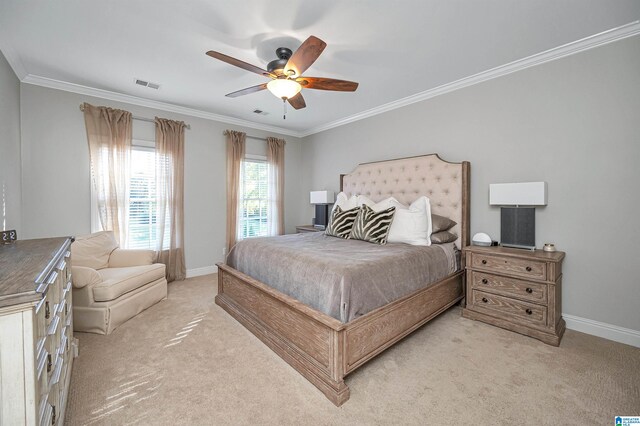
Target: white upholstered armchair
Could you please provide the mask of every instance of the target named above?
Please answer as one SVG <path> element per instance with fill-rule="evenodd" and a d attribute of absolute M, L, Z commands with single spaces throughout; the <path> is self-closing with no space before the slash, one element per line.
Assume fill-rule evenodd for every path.
<path fill-rule="evenodd" d="M 128 250 L 119 248 L 111 232 L 100 232 L 77 238 L 71 247 L 71 261 L 72 269 L 74 330 L 102 334 L 109 334 L 116 328 L 139 313 L 167 297 L 167 281 L 165 277 L 165 264 L 153 264 L 154 254 L 153 250 Z"/>

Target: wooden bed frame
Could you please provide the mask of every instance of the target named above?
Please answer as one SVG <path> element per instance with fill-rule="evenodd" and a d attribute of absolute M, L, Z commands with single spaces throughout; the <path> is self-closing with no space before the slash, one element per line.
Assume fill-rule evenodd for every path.
<path fill-rule="evenodd" d="M 438 282 L 345 323 L 316 310 L 224 264 L 218 264 L 218 294 L 214 300 L 218 304 L 325 394 L 330 401 L 339 406 L 349 399 L 350 392 L 344 380 L 346 376 L 365 363 L 459 301 L 464 297 L 463 269 Z M 459 197 L 451 202 L 457 212 L 458 232 L 457 246 L 461 248 L 469 244 L 469 162 L 448 163 L 433 155 L 362 164 L 344 179 L 360 177 L 358 168 L 376 166 L 405 171 L 416 164 L 435 164 L 460 171 L 459 175 L 455 172 L 453 179 L 459 187 Z M 372 191 L 365 185 L 363 193 L 376 201 L 375 196 L 403 195 L 405 199 L 412 196 L 411 191 L 390 189 L 386 186 L 384 191 Z M 433 213 L 438 213 L 438 205 L 444 209 L 444 203 L 438 200 L 439 195 L 425 190 L 422 195 L 427 195 L 431 200 Z M 442 191 L 442 200 L 450 193 L 448 188 Z M 392 178 L 396 184 L 402 185 L 401 179 Z M 444 177 L 440 175 L 432 177 L 440 182 Z M 358 187 L 352 179 L 351 186 Z M 408 178 L 409 183 L 416 178 Z"/>

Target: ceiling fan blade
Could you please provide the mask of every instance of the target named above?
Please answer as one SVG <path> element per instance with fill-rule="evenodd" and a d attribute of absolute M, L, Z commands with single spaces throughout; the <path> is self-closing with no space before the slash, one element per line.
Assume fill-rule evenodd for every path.
<path fill-rule="evenodd" d="M 267 83 L 265 83 L 247 88 L 230 93 L 225 96 L 229 97 L 234 98 L 263 90 L 267 88 Z"/>
<path fill-rule="evenodd" d="M 314 36 L 310 36 L 296 51 L 289 59 L 284 69 L 286 75 L 290 70 L 293 71 L 293 76 L 299 76 L 312 65 L 326 47 L 326 43 L 320 39 Z"/>
<path fill-rule="evenodd" d="M 205 53 L 209 56 L 227 63 L 251 72 L 275 79 L 275 76 L 265 70 L 253 65 L 240 60 L 221 53 L 214 51 L 209 51 Z"/>
<path fill-rule="evenodd" d="M 304 99 L 301 93 L 298 93 L 297 95 L 292 98 L 288 99 L 287 100 L 292 107 L 297 110 L 300 109 L 305 108 L 306 104 Z"/>
<path fill-rule="evenodd" d="M 301 84 L 303 88 L 321 90 L 337 91 L 354 92 L 358 87 L 359 83 L 350 81 L 327 78 L 309 77 L 300 77 L 295 80 Z"/>

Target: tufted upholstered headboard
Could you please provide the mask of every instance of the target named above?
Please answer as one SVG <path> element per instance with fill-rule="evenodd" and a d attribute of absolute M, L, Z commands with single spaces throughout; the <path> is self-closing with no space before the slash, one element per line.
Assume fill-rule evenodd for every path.
<path fill-rule="evenodd" d="M 442 160 L 437 154 L 427 155 L 360 164 L 351 173 L 341 176 L 341 188 L 349 197 L 353 195 L 364 195 L 376 202 L 392 196 L 404 204 L 408 205 L 419 197 L 425 195 L 430 199 L 432 213 L 447 217 L 457 222 L 453 230 L 458 236 L 456 243 L 459 249 L 468 245 L 470 241 L 469 230 L 469 177 L 470 163 L 466 161 L 459 163 L 453 163 Z"/>

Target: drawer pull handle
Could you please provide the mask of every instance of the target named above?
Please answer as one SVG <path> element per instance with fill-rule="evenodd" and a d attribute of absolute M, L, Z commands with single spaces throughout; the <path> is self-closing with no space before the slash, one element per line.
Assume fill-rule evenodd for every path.
<path fill-rule="evenodd" d="M 482 300 L 482 302 L 487 303 L 488 301 L 486 297 L 483 297 Z"/>
<path fill-rule="evenodd" d="M 532 270 L 533 269 L 529 266 L 528 266 L 525 268 L 527 272 L 531 272 Z"/>
<path fill-rule="evenodd" d="M 45 304 L 45 319 L 49 319 L 50 317 L 50 310 L 49 301 L 46 301 Z"/>
<path fill-rule="evenodd" d="M 52 359 L 51 354 L 48 354 L 47 357 L 47 373 L 49 373 L 51 372 L 52 364 Z"/>
<path fill-rule="evenodd" d="M 485 277 L 483 280 L 482 278 L 482 283 L 485 284 L 489 283 L 488 282 L 488 281 Z"/>
<path fill-rule="evenodd" d="M 526 312 L 529 316 L 530 315 L 532 314 L 532 310 L 530 309 L 526 309 L 525 313 Z"/>
<path fill-rule="evenodd" d="M 483 266 L 484 265 L 488 264 L 487 263 L 487 262 L 484 258 L 482 261 Z"/>
<path fill-rule="evenodd" d="M 532 288 L 526 288 L 526 292 L 530 294 L 533 292 Z"/>

